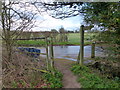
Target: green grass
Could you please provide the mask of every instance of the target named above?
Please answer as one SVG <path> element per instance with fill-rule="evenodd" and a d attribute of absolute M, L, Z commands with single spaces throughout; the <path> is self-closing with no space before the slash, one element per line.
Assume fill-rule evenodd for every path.
<path fill-rule="evenodd" d="M 71 71 L 74 71 L 72 72 L 78 76 L 78 83 L 79 81 L 82 86 L 82 88 L 120 88 L 120 82 L 106 78 L 101 76 L 96 73 L 92 72 L 92 70 L 85 66 L 76 65 L 73 65 L 72 69 L 71 67 Z"/>
<path fill-rule="evenodd" d="M 68 36 L 69 41 L 68 42 L 72 44 L 80 44 L 80 34 L 78 33 L 70 33 Z"/>
<path fill-rule="evenodd" d="M 22 41 L 17 41 L 17 44 L 20 45 L 44 45 L 45 43 L 45 41 L 41 40 L 20 40 Z"/>
<path fill-rule="evenodd" d="M 52 44 L 57 45 L 80 45 L 80 33 L 69 33 L 68 36 L 68 42 L 55 42 Z M 45 45 L 45 41 L 43 40 L 26 40 L 22 41 L 23 40 L 17 42 L 18 45 Z M 84 44 L 87 45 L 93 43 L 88 40 L 93 40 L 95 36 L 99 35 L 96 33 L 85 33 L 84 36 Z M 58 37 L 59 39 L 59 34 Z"/>
<path fill-rule="evenodd" d="M 67 42 L 75 44 L 80 44 L 80 33 L 71 33 L 68 35 L 69 41 Z M 95 33 L 84 33 L 84 36 L 85 44 L 89 44 L 89 41 L 87 40 L 91 40 L 97 35 L 99 34 Z"/>

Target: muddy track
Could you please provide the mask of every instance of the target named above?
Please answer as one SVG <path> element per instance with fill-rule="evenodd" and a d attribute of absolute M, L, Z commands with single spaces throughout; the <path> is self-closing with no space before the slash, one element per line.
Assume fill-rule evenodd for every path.
<path fill-rule="evenodd" d="M 63 88 L 80 88 L 81 87 L 79 83 L 77 82 L 77 78 L 70 70 L 71 64 L 75 62 L 73 61 L 67 60 L 63 59 L 65 60 L 59 59 L 58 58 L 55 62 L 55 67 L 60 71 L 63 73 L 63 81 L 62 79 L 63 84 Z"/>

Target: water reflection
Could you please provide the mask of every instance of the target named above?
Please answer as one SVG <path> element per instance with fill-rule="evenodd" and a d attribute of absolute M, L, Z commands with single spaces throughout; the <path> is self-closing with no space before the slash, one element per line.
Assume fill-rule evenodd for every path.
<path fill-rule="evenodd" d="M 77 58 L 79 52 L 80 46 L 54 46 L 54 57 L 57 58 L 65 58 L 63 59 L 67 58 L 65 59 L 72 58 L 73 59 Z M 84 57 L 90 57 L 91 55 L 91 46 L 84 46 Z M 103 52 L 101 52 L 100 48 L 96 47 L 96 48 L 95 52 L 96 56 L 104 56 Z M 38 47 L 36 48 L 41 49 L 41 52 L 43 53 L 47 52 L 46 51 L 44 47 Z M 76 60 L 72 60 L 74 61 Z"/>

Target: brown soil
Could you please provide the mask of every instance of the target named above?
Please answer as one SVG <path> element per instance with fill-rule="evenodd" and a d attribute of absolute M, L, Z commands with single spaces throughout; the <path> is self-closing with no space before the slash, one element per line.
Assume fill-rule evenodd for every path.
<path fill-rule="evenodd" d="M 60 71 L 63 73 L 63 81 L 62 79 L 63 84 L 63 88 L 80 88 L 81 87 L 79 83 L 77 82 L 77 78 L 70 70 L 71 64 L 75 62 L 73 61 L 67 60 L 63 59 L 65 60 L 61 59 L 57 59 L 56 61 L 55 59 L 55 67 Z"/>

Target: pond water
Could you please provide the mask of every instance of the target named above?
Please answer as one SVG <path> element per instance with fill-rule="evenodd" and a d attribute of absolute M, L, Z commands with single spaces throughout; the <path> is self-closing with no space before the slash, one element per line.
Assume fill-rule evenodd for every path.
<path fill-rule="evenodd" d="M 79 51 L 80 47 L 81 46 L 56 46 L 52 47 L 54 48 L 54 57 L 57 58 L 61 58 L 71 60 L 76 61 L 76 59 L 78 56 Z M 91 55 L 91 46 L 84 46 L 84 57 L 90 57 Z M 101 51 L 100 47 L 96 47 L 95 50 L 95 56 L 99 56 L 103 57 L 104 55 L 105 54 Z M 34 48 L 41 49 L 41 53 L 46 53 L 46 49 L 43 47 L 36 47 Z M 44 57 L 46 56 L 44 55 L 40 55 Z"/>

